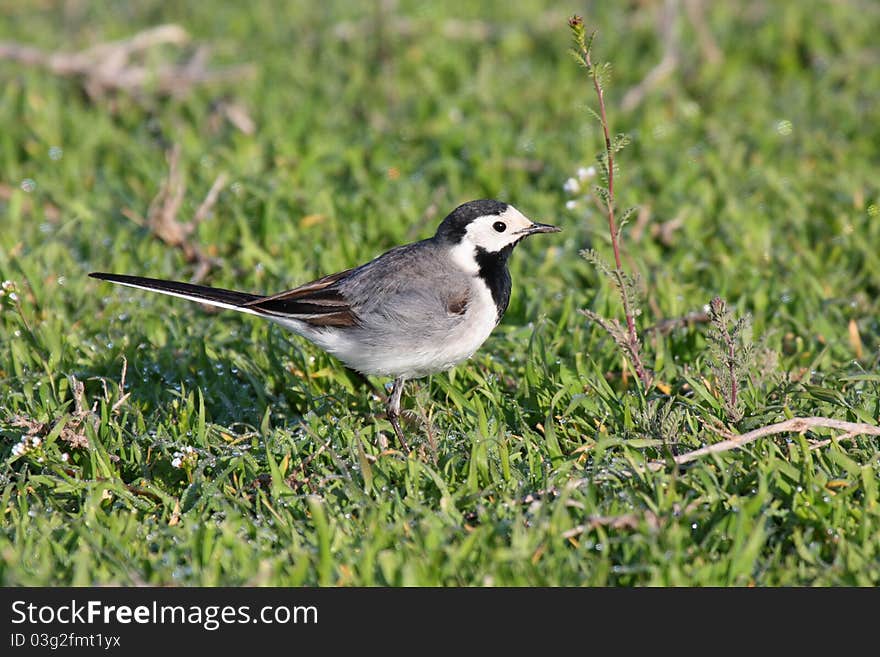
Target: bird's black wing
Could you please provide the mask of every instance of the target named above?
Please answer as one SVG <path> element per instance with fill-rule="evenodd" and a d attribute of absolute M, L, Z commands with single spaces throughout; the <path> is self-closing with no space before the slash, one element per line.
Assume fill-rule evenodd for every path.
<path fill-rule="evenodd" d="M 245 303 L 244 306 L 274 314 L 291 316 L 315 326 L 332 326 L 343 327 L 356 325 L 358 321 L 350 303 L 340 289 L 340 283 L 350 275 L 353 269 L 328 275 L 293 289 L 273 295 L 256 299 Z"/>

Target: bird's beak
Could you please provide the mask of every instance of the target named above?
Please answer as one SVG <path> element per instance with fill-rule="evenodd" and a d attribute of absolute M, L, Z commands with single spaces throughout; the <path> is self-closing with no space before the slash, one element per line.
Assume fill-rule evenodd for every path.
<path fill-rule="evenodd" d="M 532 223 L 531 225 L 517 232 L 523 235 L 529 235 L 539 233 L 552 233 L 561 231 L 560 227 L 539 223 Z"/>

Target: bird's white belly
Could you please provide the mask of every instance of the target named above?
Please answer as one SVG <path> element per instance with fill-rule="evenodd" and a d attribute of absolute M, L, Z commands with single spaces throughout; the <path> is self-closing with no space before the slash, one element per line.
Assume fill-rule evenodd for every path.
<path fill-rule="evenodd" d="M 497 323 L 497 308 L 487 286 L 478 280 L 473 287 L 473 295 L 462 320 L 453 329 L 439 337 L 435 335 L 407 335 L 402 339 L 396 339 L 389 335 L 389 340 L 374 339 L 370 345 L 358 338 L 358 332 L 324 331 L 304 327 L 302 323 L 289 320 L 275 320 L 307 338 L 351 368 L 368 375 L 415 378 L 446 370 L 471 357 L 489 336 Z"/>

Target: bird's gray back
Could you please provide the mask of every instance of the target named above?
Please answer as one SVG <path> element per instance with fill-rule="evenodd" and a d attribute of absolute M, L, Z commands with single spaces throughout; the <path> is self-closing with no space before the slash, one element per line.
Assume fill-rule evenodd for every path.
<path fill-rule="evenodd" d="M 453 312 L 468 300 L 473 277 L 450 262 L 446 245 L 429 239 L 392 249 L 374 260 L 358 268 L 340 284 L 339 288 L 364 327 L 405 334 L 415 331 L 428 338 L 432 335 L 442 335 L 462 320 L 462 312 Z"/>

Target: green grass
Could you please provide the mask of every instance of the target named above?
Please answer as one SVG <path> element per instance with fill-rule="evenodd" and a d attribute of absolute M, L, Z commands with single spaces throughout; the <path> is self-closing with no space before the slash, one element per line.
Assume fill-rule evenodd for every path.
<path fill-rule="evenodd" d="M 809 442 L 832 432 L 772 437 L 687 467 L 645 474 L 640 465 L 664 455 L 663 438 L 683 451 L 722 439 L 711 427 L 727 420 L 707 358 L 706 326 L 646 339 L 645 354 L 661 385 L 641 397 L 614 343 L 576 310 L 621 316 L 615 291 L 578 252 L 589 246 L 610 254 L 603 216 L 588 205 L 567 211 L 563 182 L 601 149 L 590 84 L 571 56 L 566 11 L 577 11 L 599 32 L 594 56 L 614 64 L 608 103 L 613 131 L 630 133 L 634 143 L 620 154 L 619 204 L 650 207 L 650 222 L 636 241 L 632 224 L 624 232 L 625 265 L 643 276 L 643 326 L 700 308 L 719 294 L 738 316 L 751 313 L 757 344 L 738 432 L 793 416 L 820 415 L 876 424 L 880 415 L 880 119 L 876 2 L 712 3 L 708 21 L 725 59 L 706 64 L 685 22 L 681 68 L 630 114 L 618 109 L 622 94 L 650 70 L 662 53 L 651 12 L 600 2 L 549 11 L 538 2 L 440 5 L 400 2 L 396 15 L 411 18 L 409 32 L 395 31 L 386 17 L 348 3 L 74 3 L 66 14 L 43 3 L 0 8 L 0 37 L 71 51 L 164 22 L 177 22 L 212 47 L 216 63 L 252 62 L 259 73 L 252 81 L 198 90 L 185 98 L 89 102 L 74 81 L 0 62 L 0 175 L 9 192 L 0 203 L 0 279 L 13 281 L 20 301 L 0 300 L 0 583 L 10 585 L 159 584 L 196 585 L 877 585 L 880 581 L 880 442 L 864 436 L 811 451 Z M 565 232 L 530 240 L 512 257 L 513 299 L 505 319 L 471 362 L 411 386 L 410 457 L 380 447 L 391 426 L 373 416 L 382 407 L 318 349 L 265 322 L 87 279 L 93 269 L 183 279 L 192 273 L 182 256 L 123 215 L 126 208 L 143 215 L 166 173 L 164 146 L 179 141 L 188 184 L 181 219 L 190 217 L 221 170 L 234 181 L 195 238 L 224 264 L 208 277 L 212 285 L 273 292 L 364 261 L 396 244 L 430 235 L 444 213 L 468 198 L 498 197 Z M 207 121 L 213 101 L 225 94 L 245 104 L 258 127 L 253 137 Z M 441 28 L 451 17 L 492 27 L 480 38 L 453 38 Z M 16 456 L 25 421 L 41 436 L 42 445 Z M 359 24 L 357 38 L 339 39 L 339 23 Z M 681 221 L 665 242 L 651 227 Z M 73 381 L 83 382 L 85 410 L 77 411 Z M 591 518 L 613 516 L 625 521 L 592 527 Z M 124 361 L 128 367 L 123 400 L 118 386 Z M 672 400 L 672 419 L 661 420 L 667 398 Z"/>

